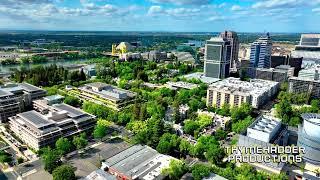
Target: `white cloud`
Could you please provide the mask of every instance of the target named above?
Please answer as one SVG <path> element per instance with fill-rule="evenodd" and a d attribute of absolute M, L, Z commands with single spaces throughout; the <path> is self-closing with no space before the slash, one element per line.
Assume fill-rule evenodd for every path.
<path fill-rule="evenodd" d="M 238 5 L 233 5 L 231 8 L 232 11 L 238 11 L 242 10 L 242 7 Z"/>
<path fill-rule="evenodd" d="M 221 16 L 215 15 L 216 16 L 212 16 L 207 20 L 210 21 L 220 21 L 228 19 L 229 18 L 225 16 Z"/>
<path fill-rule="evenodd" d="M 200 5 L 209 4 L 210 2 L 210 0 L 150 0 L 151 2 L 156 3 L 167 3 L 179 5 Z"/>
<path fill-rule="evenodd" d="M 165 9 L 160 6 L 151 6 L 148 11 L 148 15 L 151 16 L 158 16 L 162 15 L 167 16 L 178 18 L 183 18 L 187 17 L 198 16 L 200 13 L 200 9 L 194 8 L 175 8 Z"/>
<path fill-rule="evenodd" d="M 320 7 L 318 8 L 316 8 L 312 9 L 312 13 L 313 12 L 319 13 L 318 12 L 320 13 Z"/>
<path fill-rule="evenodd" d="M 306 5 L 308 4 L 307 1 L 303 0 L 267 0 L 263 1 L 260 1 L 252 5 L 252 8 L 259 9 L 268 9 L 285 8 L 292 8 L 301 7 L 302 5 Z"/>
<path fill-rule="evenodd" d="M 155 15 L 163 13 L 163 10 L 161 6 L 151 6 L 148 11 L 148 15 L 154 16 Z"/>

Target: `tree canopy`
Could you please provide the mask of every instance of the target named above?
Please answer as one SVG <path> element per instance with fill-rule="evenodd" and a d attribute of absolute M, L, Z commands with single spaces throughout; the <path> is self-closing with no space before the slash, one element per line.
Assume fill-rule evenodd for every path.
<path fill-rule="evenodd" d="M 74 171 L 75 171 L 73 167 L 69 165 L 62 165 L 58 167 L 53 171 L 52 176 L 53 176 L 53 180 L 75 180 L 76 178 Z"/>

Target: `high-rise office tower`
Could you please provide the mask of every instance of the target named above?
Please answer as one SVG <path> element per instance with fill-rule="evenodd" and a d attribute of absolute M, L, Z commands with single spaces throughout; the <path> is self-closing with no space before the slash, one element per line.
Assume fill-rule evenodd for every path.
<path fill-rule="evenodd" d="M 237 67 L 238 61 L 239 45 L 239 40 L 236 32 L 232 31 L 225 31 L 220 33 L 220 37 L 228 40 L 229 42 L 230 40 L 231 50 L 231 57 L 230 66 L 232 69 L 236 69 Z"/>
<path fill-rule="evenodd" d="M 256 68 L 270 68 L 271 64 L 272 44 L 272 42 L 269 33 L 265 34 L 267 35 L 261 37 L 257 40 L 251 44 L 250 62 L 248 74 L 251 78 L 254 78 L 255 75 L 254 70 Z"/>
<path fill-rule="evenodd" d="M 204 73 L 206 77 L 218 78 L 221 79 L 225 78 L 229 76 L 230 69 L 231 49 L 230 41 L 226 39 L 219 37 L 215 37 L 208 40 L 206 41 L 205 50 L 205 54 L 204 61 L 205 59 L 204 66 Z"/>

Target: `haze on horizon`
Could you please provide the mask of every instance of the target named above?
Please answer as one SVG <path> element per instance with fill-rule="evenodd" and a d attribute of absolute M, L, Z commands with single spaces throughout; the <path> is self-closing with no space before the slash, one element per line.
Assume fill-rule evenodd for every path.
<path fill-rule="evenodd" d="M 227 29 L 242 32 L 319 32 L 320 24 L 320 6 L 320 0 L 314 0 L 310 1 L 304 0 L 229 0 L 225 1 L 221 0 L 0 0 L 0 29 L 5 30 L 40 30 L 63 31 L 145 31 L 168 32 L 218 32 Z"/>

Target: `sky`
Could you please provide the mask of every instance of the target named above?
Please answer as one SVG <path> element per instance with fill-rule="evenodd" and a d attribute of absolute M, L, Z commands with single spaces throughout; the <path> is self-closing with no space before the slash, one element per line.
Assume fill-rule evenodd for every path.
<path fill-rule="evenodd" d="M 159 31 L 182 32 L 216 32 L 228 30 L 243 32 L 320 32 L 320 0 L 0 0 L 0 29 L 5 30 L 56 30 L 79 31 Z"/>

